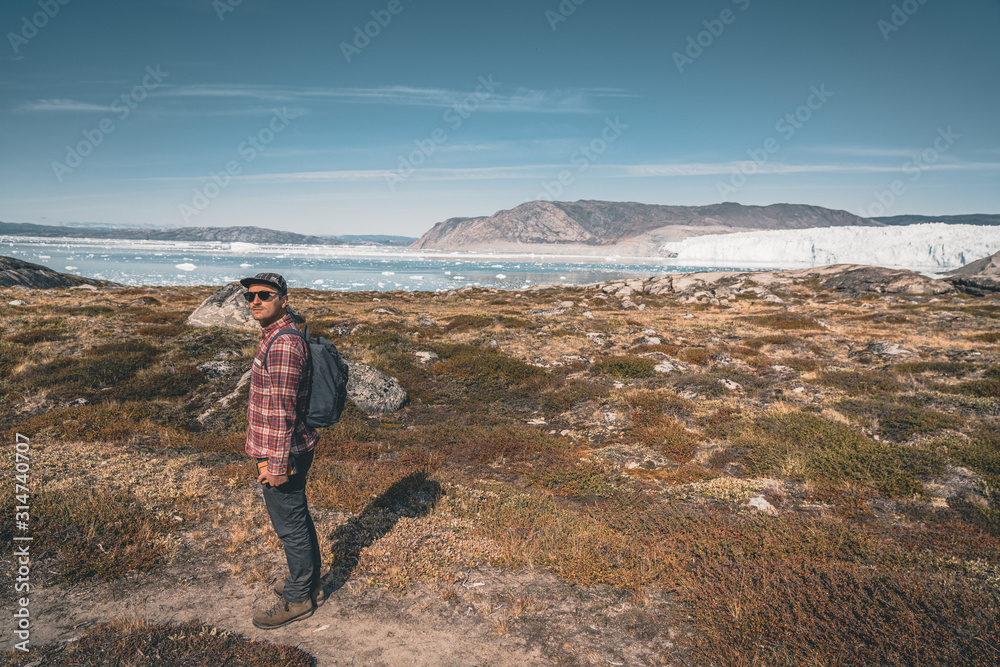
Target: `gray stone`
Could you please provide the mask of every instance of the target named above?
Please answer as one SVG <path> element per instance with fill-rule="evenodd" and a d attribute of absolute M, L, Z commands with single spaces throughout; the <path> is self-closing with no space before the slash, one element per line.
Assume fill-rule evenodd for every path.
<path fill-rule="evenodd" d="M 203 373 L 209 378 L 212 379 L 233 373 L 237 371 L 239 367 L 231 362 L 223 360 L 215 360 L 211 361 L 207 361 L 197 365 L 196 368 Z"/>
<path fill-rule="evenodd" d="M 346 360 L 349 368 L 349 378 L 347 390 L 348 396 L 355 406 L 365 412 L 372 414 L 387 414 L 399 410 L 409 402 L 409 397 L 396 378 L 391 377 L 366 364 Z"/>
<path fill-rule="evenodd" d="M 242 295 L 247 290 L 238 282 L 232 282 L 211 295 L 188 316 L 187 323 L 192 326 L 201 327 L 221 326 L 220 327 L 260 332 L 260 325 L 252 318 L 248 305 Z"/>
<path fill-rule="evenodd" d="M 439 355 L 433 352 L 429 351 L 418 351 L 414 353 L 416 357 L 420 363 L 427 363 L 434 359 L 438 359 Z"/>

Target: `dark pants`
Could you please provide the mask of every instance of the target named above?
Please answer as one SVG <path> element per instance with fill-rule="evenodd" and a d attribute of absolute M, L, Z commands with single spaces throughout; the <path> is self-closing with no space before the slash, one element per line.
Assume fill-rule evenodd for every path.
<path fill-rule="evenodd" d="M 321 558 L 316 530 L 308 508 L 305 491 L 306 477 L 313 459 L 313 451 L 302 454 L 291 455 L 290 459 L 296 472 L 286 483 L 276 487 L 263 484 L 263 496 L 272 525 L 278 538 L 282 540 L 289 571 L 284 587 L 284 599 L 290 603 L 301 602 L 309 599 L 312 588 L 319 583 L 321 572 Z"/>

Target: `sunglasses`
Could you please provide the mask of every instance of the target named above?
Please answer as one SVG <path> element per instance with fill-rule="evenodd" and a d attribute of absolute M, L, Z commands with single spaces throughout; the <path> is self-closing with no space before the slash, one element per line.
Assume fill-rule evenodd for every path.
<path fill-rule="evenodd" d="M 243 296 L 248 303 L 252 303 L 256 297 L 260 297 L 261 302 L 266 302 L 277 296 L 282 296 L 279 293 L 271 291 L 262 290 L 255 292 L 247 292 L 243 293 Z"/>

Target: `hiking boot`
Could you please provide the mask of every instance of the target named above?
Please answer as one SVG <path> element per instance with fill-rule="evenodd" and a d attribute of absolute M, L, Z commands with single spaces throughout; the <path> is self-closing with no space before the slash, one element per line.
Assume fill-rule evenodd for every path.
<path fill-rule="evenodd" d="M 313 588 L 311 592 L 311 597 L 314 601 L 317 607 L 322 606 L 326 599 L 326 595 L 322 584 L 317 583 Z M 276 596 L 283 599 L 283 591 L 285 580 L 278 580 L 273 587 L 273 591 Z"/>
<path fill-rule="evenodd" d="M 274 605 L 271 609 L 254 615 L 252 621 L 255 626 L 262 629 L 271 629 L 281 627 L 297 620 L 305 619 L 312 615 L 317 606 L 310 599 L 297 603 L 292 603 L 282 600 Z"/>

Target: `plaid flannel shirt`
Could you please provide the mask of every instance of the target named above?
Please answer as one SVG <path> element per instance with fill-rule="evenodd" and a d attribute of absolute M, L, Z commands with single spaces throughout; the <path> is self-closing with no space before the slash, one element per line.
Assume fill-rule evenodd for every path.
<path fill-rule="evenodd" d="M 283 334 L 272 344 L 265 363 L 264 358 L 268 345 L 281 329 L 296 328 L 294 320 L 287 315 L 263 329 L 257 354 L 253 362 L 247 415 L 249 424 L 245 450 L 251 457 L 268 459 L 268 472 L 274 475 L 286 474 L 290 452 L 298 454 L 313 450 L 319 438 L 317 431 L 307 426 L 302 418 L 308 407 L 309 382 L 311 371 L 306 343 L 302 338 L 293 334 Z"/>

